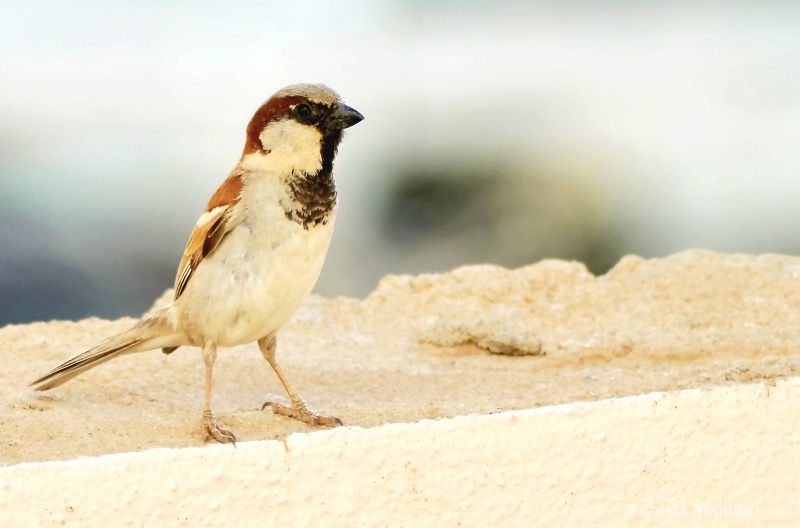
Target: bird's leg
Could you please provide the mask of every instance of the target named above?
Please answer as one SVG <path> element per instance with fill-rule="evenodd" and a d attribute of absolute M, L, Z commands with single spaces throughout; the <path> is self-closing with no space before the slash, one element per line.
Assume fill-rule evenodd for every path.
<path fill-rule="evenodd" d="M 312 425 L 318 425 L 334 427 L 335 426 L 344 425 L 339 418 L 331 416 L 320 416 L 313 413 L 307 406 L 295 388 L 290 382 L 275 358 L 276 346 L 276 339 L 275 335 L 271 335 L 258 340 L 258 344 L 262 354 L 267 361 L 276 373 L 287 392 L 291 401 L 291 408 L 275 402 L 267 402 L 262 406 L 262 410 L 269 406 L 275 414 L 291 417 Z"/>
<path fill-rule="evenodd" d="M 203 426 L 210 437 L 220 443 L 232 443 L 235 445 L 236 439 L 235 434 L 219 425 L 215 419 L 211 407 L 212 381 L 212 371 L 217 355 L 217 349 L 216 344 L 210 343 L 205 343 L 202 349 L 202 353 L 206 369 L 205 386 L 205 398 L 202 418 Z"/>

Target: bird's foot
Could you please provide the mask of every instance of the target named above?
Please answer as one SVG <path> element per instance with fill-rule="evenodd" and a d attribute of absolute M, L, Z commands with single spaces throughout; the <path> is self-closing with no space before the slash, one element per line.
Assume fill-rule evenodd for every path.
<path fill-rule="evenodd" d="M 235 445 L 236 441 L 236 438 L 233 432 L 221 426 L 216 420 L 211 413 L 204 412 L 203 417 L 203 426 L 209 437 L 220 443 L 230 443 Z"/>
<path fill-rule="evenodd" d="M 342 426 L 343 422 L 339 418 L 332 416 L 321 416 L 316 414 L 309 410 L 307 406 L 302 402 L 291 406 L 287 406 L 274 402 L 267 402 L 262 406 L 262 410 L 270 407 L 274 414 L 281 415 L 297 419 L 310 425 L 317 425 L 331 427 Z"/>

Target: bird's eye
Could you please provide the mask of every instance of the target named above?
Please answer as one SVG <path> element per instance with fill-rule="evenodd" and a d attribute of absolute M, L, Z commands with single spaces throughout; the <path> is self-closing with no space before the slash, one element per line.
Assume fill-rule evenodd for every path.
<path fill-rule="evenodd" d="M 312 108 L 307 104 L 304 103 L 297 106 L 296 111 L 300 117 L 308 117 L 312 112 Z"/>

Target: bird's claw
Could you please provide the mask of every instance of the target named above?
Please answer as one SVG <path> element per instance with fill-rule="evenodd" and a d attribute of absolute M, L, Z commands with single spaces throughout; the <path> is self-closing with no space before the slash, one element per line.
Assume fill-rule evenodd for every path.
<path fill-rule="evenodd" d="M 287 406 L 274 402 L 267 402 L 262 405 L 262 410 L 270 407 L 274 414 L 290 417 L 301 421 L 310 425 L 317 426 L 333 427 L 342 426 L 343 422 L 339 418 L 332 416 L 321 416 L 316 414 L 309 410 L 305 404 Z"/>
<path fill-rule="evenodd" d="M 237 440 L 233 432 L 219 425 L 219 424 L 212 415 L 203 415 L 203 425 L 209 437 L 220 443 L 224 444 L 229 443 L 235 445 Z"/>

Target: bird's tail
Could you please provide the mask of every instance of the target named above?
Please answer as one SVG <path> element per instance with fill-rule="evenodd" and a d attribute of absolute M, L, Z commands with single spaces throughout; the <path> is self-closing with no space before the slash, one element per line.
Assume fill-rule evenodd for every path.
<path fill-rule="evenodd" d="M 42 377 L 31 383 L 38 390 L 49 390 L 62 384 L 82 373 L 120 355 L 150 350 L 158 348 L 180 344 L 179 338 L 169 321 L 168 312 L 169 308 L 165 308 L 152 316 L 139 322 L 127 331 L 107 339 L 91 349 L 63 363 Z"/>

